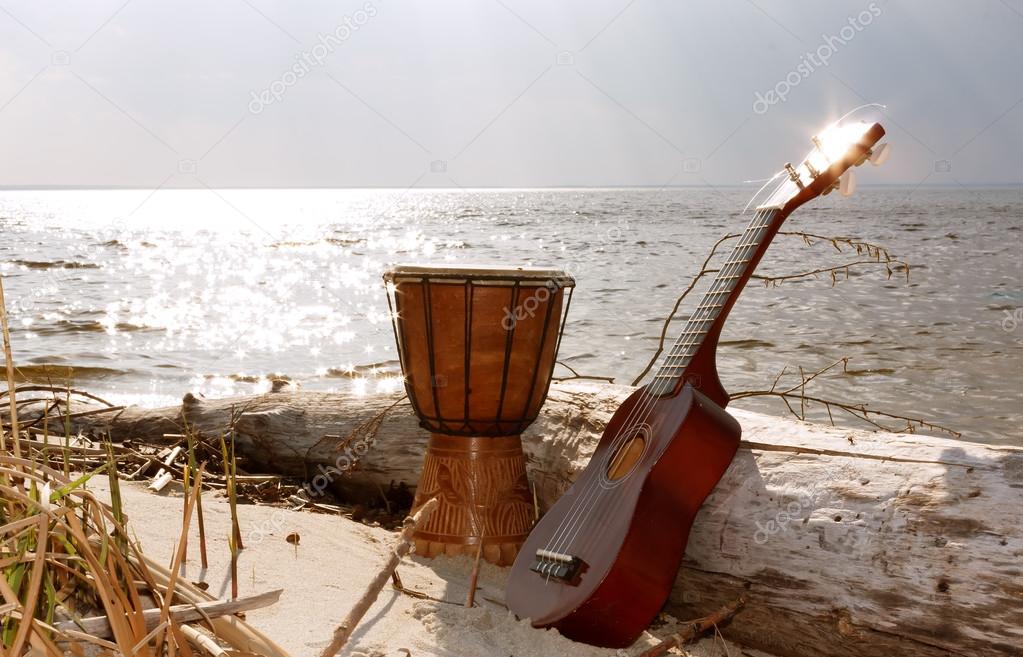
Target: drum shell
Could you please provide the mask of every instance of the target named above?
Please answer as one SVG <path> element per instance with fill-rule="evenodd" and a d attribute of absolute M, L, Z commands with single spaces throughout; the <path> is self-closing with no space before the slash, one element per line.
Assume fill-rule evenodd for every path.
<path fill-rule="evenodd" d="M 563 313 L 570 298 L 573 282 L 562 275 L 546 281 L 472 277 L 461 279 L 393 276 L 390 281 L 396 334 L 407 393 L 423 427 L 435 433 L 470 436 L 505 436 L 519 434 L 535 420 L 545 399 L 550 384 L 561 333 Z"/>

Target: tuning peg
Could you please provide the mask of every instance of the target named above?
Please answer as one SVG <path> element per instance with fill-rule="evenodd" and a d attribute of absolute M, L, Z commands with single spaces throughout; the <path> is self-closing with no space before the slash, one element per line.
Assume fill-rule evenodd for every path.
<path fill-rule="evenodd" d="M 890 155 L 891 151 L 890 144 L 886 142 L 874 148 L 868 159 L 875 166 L 880 166 L 886 162 Z"/>
<path fill-rule="evenodd" d="M 841 175 L 839 179 L 839 191 L 843 197 L 848 197 L 852 196 L 856 188 L 856 179 L 853 171 L 850 169 Z"/>

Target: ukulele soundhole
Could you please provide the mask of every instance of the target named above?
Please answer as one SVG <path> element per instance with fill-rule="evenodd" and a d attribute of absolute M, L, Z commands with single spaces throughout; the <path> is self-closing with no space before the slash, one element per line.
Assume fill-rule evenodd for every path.
<path fill-rule="evenodd" d="M 649 441 L 649 425 L 643 424 L 625 431 L 616 441 L 606 465 L 603 478 L 606 485 L 615 485 L 631 473 L 642 456 Z"/>

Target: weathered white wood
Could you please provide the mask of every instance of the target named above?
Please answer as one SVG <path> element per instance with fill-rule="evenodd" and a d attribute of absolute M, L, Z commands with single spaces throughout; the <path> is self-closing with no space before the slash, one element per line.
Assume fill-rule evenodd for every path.
<path fill-rule="evenodd" d="M 129 407 L 114 416 L 85 416 L 72 419 L 72 430 L 95 434 L 109 433 L 115 441 L 130 440 L 163 441 L 165 434 L 180 434 L 186 426 L 210 436 L 220 436 L 234 421 L 238 454 L 245 457 L 249 471 L 265 470 L 304 478 L 313 494 L 332 488 L 356 499 L 378 498 L 381 488 L 393 481 L 415 485 L 419 478 L 428 433 L 418 426 L 418 420 L 402 395 L 386 396 L 308 392 L 283 389 L 262 395 L 206 400 L 187 394 L 180 406 L 151 409 Z M 548 507 L 584 467 L 609 416 L 630 391 L 626 386 L 564 385 L 552 385 L 548 400 L 537 421 L 523 434 L 523 444 L 542 509 Z M 357 461 L 359 466 L 344 476 L 340 471 Z M 380 417 L 379 427 L 367 429 L 363 426 Z M 32 407 L 21 411 L 32 421 Z"/>
<path fill-rule="evenodd" d="M 937 655 L 1023 655 L 1023 531 L 1023 449 L 922 436 L 835 429 L 730 408 L 743 427 L 744 439 L 734 462 L 696 520 L 669 610 L 684 618 L 705 615 L 746 591 L 750 603 L 724 633 L 738 641 L 784 656 Z M 75 425 L 96 429 L 102 419 L 118 438 L 180 431 L 182 413 L 190 425 L 210 433 L 221 432 L 235 413 L 239 452 L 257 465 L 306 477 L 312 490 L 329 479 L 357 495 L 394 480 L 416 483 L 426 437 L 405 401 L 383 414 L 375 440 L 350 478 L 334 472 L 338 445 L 347 445 L 355 455 L 362 449 L 358 430 L 347 444 L 342 438 L 393 405 L 397 399 L 280 391 L 256 397 L 206 401 L 187 397 L 181 408 L 144 411 L 129 408 L 115 418 L 85 416 Z M 522 438 L 542 507 L 547 507 L 584 467 L 608 418 L 631 388 L 577 382 L 553 386 L 542 415 Z"/>
<path fill-rule="evenodd" d="M 917 654 L 922 655 L 1023 655 L 1023 531 L 1023 449 L 916 435 L 872 433 L 817 426 L 733 409 L 746 437 L 735 461 L 698 516 L 670 606 L 683 616 L 733 598 L 737 590 L 747 589 L 750 601 L 741 621 L 725 633 L 743 643 L 785 655 Z"/>
<path fill-rule="evenodd" d="M 219 617 L 262 608 L 275 604 L 279 599 L 283 589 L 278 589 L 264 593 L 230 600 L 219 600 L 190 604 L 174 605 L 169 608 L 169 615 L 175 622 L 184 623 Z M 100 638 L 109 638 L 114 635 L 107 615 L 74 620 L 62 621 L 55 624 L 57 631 L 80 630 L 92 636 Z M 163 610 L 158 608 L 144 610 L 143 614 L 146 630 L 150 631 L 156 628 L 162 620 Z"/>

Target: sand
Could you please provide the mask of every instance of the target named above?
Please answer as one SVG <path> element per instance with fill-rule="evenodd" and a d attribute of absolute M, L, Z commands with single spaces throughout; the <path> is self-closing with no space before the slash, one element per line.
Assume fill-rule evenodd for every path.
<path fill-rule="evenodd" d="M 396 534 L 377 527 L 370 527 L 342 517 L 256 505 L 239 505 L 239 515 L 245 547 L 239 561 L 239 595 L 247 595 L 283 587 L 282 599 L 272 607 L 247 613 L 247 621 L 270 637 L 296 657 L 316 655 L 326 646 L 334 629 L 382 564 Z M 628 656 L 637 654 L 672 632 L 676 622 L 670 618 L 626 651 L 600 649 L 570 641 L 554 631 L 538 630 L 512 616 L 501 604 L 507 570 L 484 564 L 475 609 L 463 607 L 471 562 L 466 557 L 429 559 L 406 557 L 398 571 L 406 587 L 455 604 L 417 599 L 386 586 L 341 654 L 350 657 L 469 657 Z M 170 487 L 160 495 L 147 491 L 142 484 L 122 481 L 122 494 L 129 524 L 148 556 L 168 565 L 181 530 L 182 497 L 180 487 Z M 207 492 L 203 498 L 209 565 L 204 573 L 200 567 L 197 528 L 194 518 L 190 532 L 190 552 L 181 574 L 192 582 L 207 582 L 212 596 L 230 597 L 228 533 L 230 525 L 229 505 L 220 494 Z M 764 655 L 710 637 L 688 647 L 690 654 L 708 657 L 722 655 Z M 108 480 L 97 476 L 88 486 L 99 494 L 107 494 Z M 297 531 L 300 543 L 292 545 L 285 538 Z"/>

